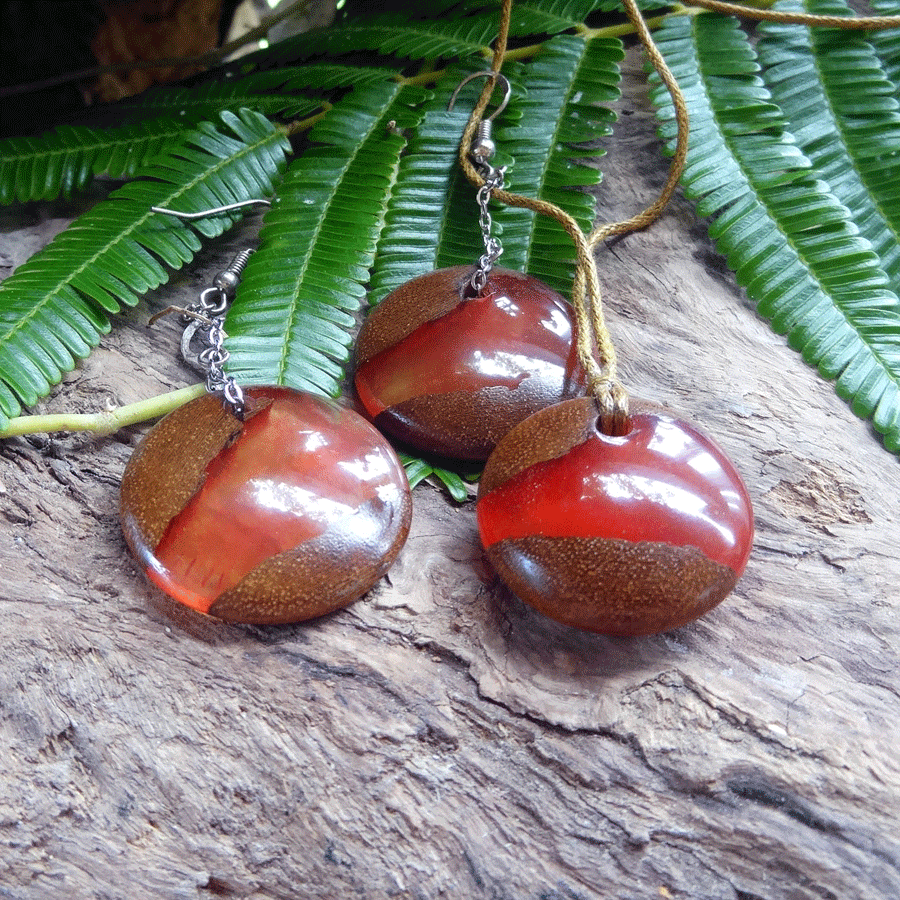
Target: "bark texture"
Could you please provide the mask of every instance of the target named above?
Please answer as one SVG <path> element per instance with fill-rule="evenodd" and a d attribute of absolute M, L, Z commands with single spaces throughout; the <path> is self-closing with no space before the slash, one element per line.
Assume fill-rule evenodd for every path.
<path fill-rule="evenodd" d="M 456 506 L 430 485 L 416 489 L 411 538 L 384 582 L 351 608 L 305 625 L 256 627 L 217 625 L 173 606 L 141 578 L 125 547 L 117 521 L 118 481 L 142 427 L 99 438 L 70 435 L 4 441 L 0 447 L 0 619 L 4 658 L 0 684 L 0 896 L 15 898 L 254 898 L 390 898 L 813 900 L 900 897 L 898 669 L 898 516 L 900 465 L 823 381 L 760 320 L 715 253 L 689 205 L 678 200 L 651 230 L 616 241 L 598 255 L 610 323 L 629 390 L 692 418 L 725 449 L 745 478 L 755 504 L 758 534 L 748 570 L 731 597 L 702 620 L 666 635 L 630 640 L 598 637 L 545 620 L 498 586 L 479 549 L 472 504 Z M 41 407 L 46 411 L 90 411 L 154 395 L 196 380 L 175 360 L 177 321 L 144 327 L 149 315 L 171 302 L 189 301 L 249 238 L 246 229 L 208 247 L 189 270 L 131 312 Z M 600 217 L 616 220 L 647 204 L 666 175 L 636 71 L 605 166 Z M 0 261 L 7 275 L 79 211 L 62 203 L 5 211 Z"/>

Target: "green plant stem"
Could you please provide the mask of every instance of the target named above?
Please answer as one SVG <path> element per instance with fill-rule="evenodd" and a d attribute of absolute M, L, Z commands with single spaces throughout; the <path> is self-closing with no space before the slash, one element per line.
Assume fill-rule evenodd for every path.
<path fill-rule="evenodd" d="M 333 108 L 333 104 L 327 101 L 323 101 L 322 108 L 319 112 L 300 120 L 296 120 L 279 127 L 289 137 L 303 131 L 309 130 L 329 112 Z"/>
<path fill-rule="evenodd" d="M 599 39 L 606 38 L 623 37 L 635 34 L 635 30 L 634 26 L 627 22 L 621 24 L 594 29 L 589 29 L 579 30 L 579 33 L 587 39 Z M 648 28 L 652 30 L 661 26 L 666 20 L 669 14 L 666 14 L 655 17 L 646 18 L 645 22 Z"/>
<path fill-rule="evenodd" d="M 102 435 L 110 434 L 124 427 L 140 423 L 163 415 L 206 393 L 206 384 L 196 384 L 175 391 L 99 413 L 87 414 L 66 413 L 62 414 L 21 416 L 11 419 L 7 428 L 0 432 L 0 439 L 22 435 L 72 431 L 84 431 Z"/>

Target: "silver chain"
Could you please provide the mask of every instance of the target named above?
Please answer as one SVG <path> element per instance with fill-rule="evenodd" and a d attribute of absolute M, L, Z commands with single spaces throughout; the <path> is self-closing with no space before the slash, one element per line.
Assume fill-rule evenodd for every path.
<path fill-rule="evenodd" d="M 493 224 L 489 209 L 489 203 L 492 193 L 503 188 L 506 167 L 497 168 L 490 165 L 487 159 L 475 157 L 478 170 L 484 180 L 483 185 L 479 188 L 476 199 L 480 209 L 479 222 L 485 250 L 479 260 L 470 280 L 471 289 L 477 296 L 485 288 L 489 274 L 504 250 L 500 239 L 492 234 Z"/>
<path fill-rule="evenodd" d="M 227 336 L 224 327 L 225 314 L 240 281 L 240 276 L 253 251 L 245 250 L 237 254 L 228 267 L 214 278 L 213 286 L 203 289 L 197 301 L 185 308 L 186 326 L 182 336 L 181 353 L 186 362 L 206 375 L 207 388 L 210 393 L 220 393 L 226 406 L 238 419 L 243 419 L 245 408 L 243 392 L 234 377 L 225 373 L 224 366 L 230 355 L 223 345 Z"/>

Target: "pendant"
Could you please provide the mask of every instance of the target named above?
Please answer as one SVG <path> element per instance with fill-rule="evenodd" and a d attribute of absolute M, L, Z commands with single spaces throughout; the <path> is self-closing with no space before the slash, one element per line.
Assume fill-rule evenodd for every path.
<path fill-rule="evenodd" d="M 502 438 L 486 465 L 479 488 L 477 515 L 483 548 L 503 581 L 523 600 L 542 613 L 568 625 L 608 635 L 636 636 L 674 629 L 710 611 L 733 589 L 747 562 L 753 539 L 753 514 L 748 492 L 730 461 L 709 438 L 661 408 L 633 401 L 627 433 L 610 437 L 598 431 L 595 401 L 587 396 L 543 409 Z"/>
<path fill-rule="evenodd" d="M 224 407 L 220 399 L 208 394 L 170 413 L 151 430 L 136 449 L 124 473 L 121 490 L 121 522 L 128 545 L 152 581 L 173 598 L 195 610 L 227 621 L 262 624 L 298 622 L 342 608 L 366 593 L 387 570 L 405 542 L 411 521 L 411 500 L 405 472 L 389 443 L 362 416 L 329 400 L 284 388 L 245 388 L 247 411 L 243 423 Z"/>
<path fill-rule="evenodd" d="M 356 392 L 364 409 L 381 431 L 423 453 L 467 460 L 484 460 L 504 433 L 540 408 L 584 393 L 585 379 L 577 360 L 570 307 L 561 296 L 538 280 L 510 270 L 492 269 L 483 290 L 476 296 L 467 296 L 472 267 L 461 266 L 437 270 L 403 284 L 371 311 L 362 327 L 357 346 Z"/>

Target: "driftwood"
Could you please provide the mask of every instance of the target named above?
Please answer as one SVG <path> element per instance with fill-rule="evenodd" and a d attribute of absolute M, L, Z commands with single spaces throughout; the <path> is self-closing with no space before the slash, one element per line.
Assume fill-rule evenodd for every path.
<path fill-rule="evenodd" d="M 228 627 L 182 612 L 146 585 L 127 553 L 117 522 L 117 481 L 143 426 L 98 439 L 75 435 L 9 439 L 0 446 L 0 558 L 4 665 L 0 669 L 0 896 L 15 898 L 389 898 L 814 900 L 900 897 L 898 666 L 898 461 L 818 376 L 760 320 L 713 250 L 689 205 L 677 200 L 658 225 L 610 245 L 598 255 L 610 322 L 629 389 L 692 417 L 727 450 L 745 477 L 756 506 L 757 534 L 752 562 L 734 594 L 706 618 L 668 635 L 618 641 L 575 631 L 542 618 L 498 586 L 479 551 L 472 504 L 457 506 L 431 485 L 417 488 L 412 536 L 389 576 L 365 600 L 325 619 L 290 627 Z M 121 317 L 119 326 L 40 407 L 45 411 L 92 411 L 154 395 L 194 380 L 176 359 L 177 321 L 144 327 L 149 315 L 171 302 L 187 302 L 248 238 L 247 229 L 207 248 L 186 273 Z M 619 219 L 646 204 L 665 178 L 637 64 L 605 166 L 600 216 Z M 78 212 L 63 202 L 5 211 L 0 260 L 7 274 Z"/>

